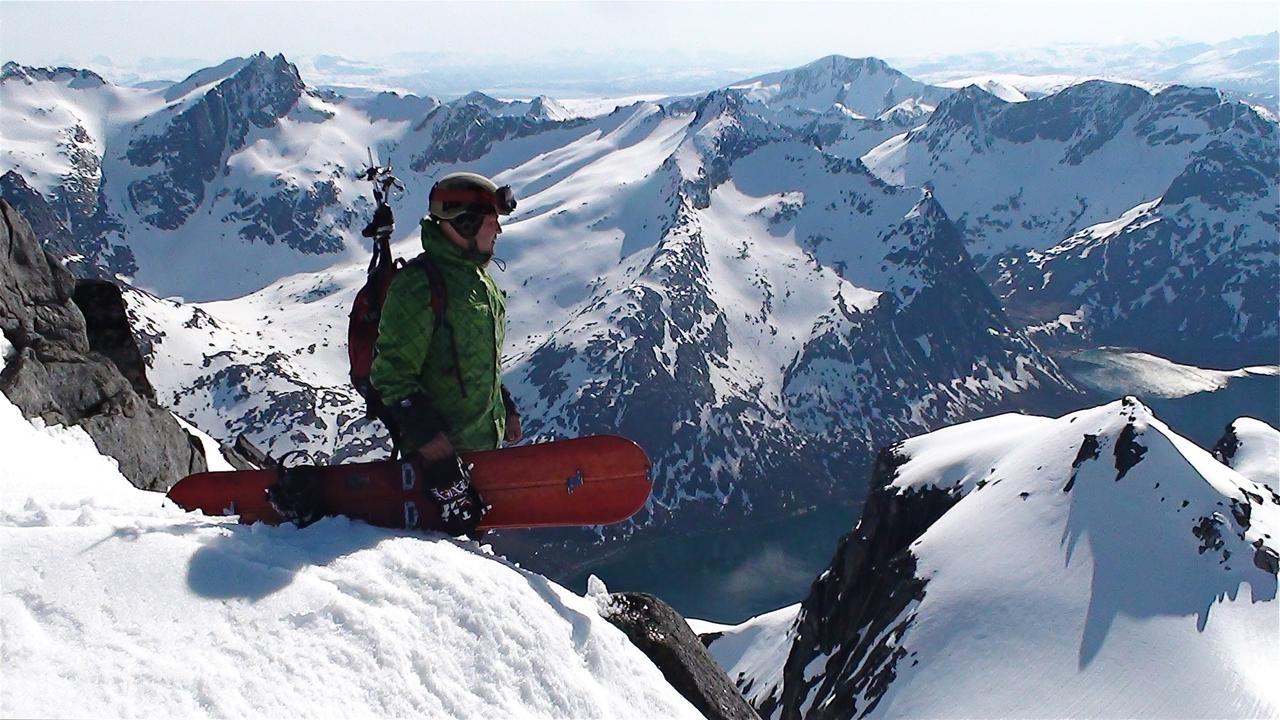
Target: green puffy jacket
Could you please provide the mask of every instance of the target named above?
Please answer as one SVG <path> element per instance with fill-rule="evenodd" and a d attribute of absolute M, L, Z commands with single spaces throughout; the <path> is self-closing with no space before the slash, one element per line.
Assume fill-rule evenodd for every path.
<path fill-rule="evenodd" d="M 504 437 L 509 399 L 501 385 L 501 350 L 505 336 L 505 297 L 481 264 L 465 257 L 463 251 L 445 237 L 436 221 L 427 218 L 422 221 L 422 242 L 425 256 L 439 268 L 445 287 L 446 308 L 445 321 L 437 328 L 428 271 L 413 261 L 398 273 L 390 286 L 383 307 L 370 379 L 398 427 L 397 447 L 408 455 L 443 430 L 458 452 L 497 448 Z M 457 354 L 457 369 L 454 363 L 454 347 Z M 454 336 L 450 344 L 450 327 Z"/>

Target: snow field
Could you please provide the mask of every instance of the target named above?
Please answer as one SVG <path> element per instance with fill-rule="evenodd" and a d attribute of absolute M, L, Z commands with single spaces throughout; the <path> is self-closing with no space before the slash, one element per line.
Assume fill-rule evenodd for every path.
<path fill-rule="evenodd" d="M 230 520 L 183 513 L 160 495 L 133 489 L 81 430 L 33 425 L 0 396 L 0 687 L 0 715 L 8 717 L 132 716 L 473 717 L 699 717 L 623 634 L 598 616 L 594 600 L 575 595 L 537 575 L 521 570 L 475 546 L 437 536 L 389 532 L 334 517 L 303 530 L 237 525 Z"/>
<path fill-rule="evenodd" d="M 958 426 L 908 441 L 902 451 L 911 458 L 894 486 L 961 486 L 966 496 L 911 546 L 919 561 L 918 576 L 928 580 L 924 600 L 905 611 L 917 617 L 900 642 L 919 664 L 902 667 L 875 714 L 879 716 L 1000 716 L 1014 713 L 1029 716 L 1270 716 L 1280 711 L 1280 697 L 1270 679 L 1280 672 L 1280 654 L 1272 641 L 1280 630 L 1275 577 L 1253 566 L 1251 542 L 1262 541 L 1273 547 L 1280 527 L 1280 509 L 1272 502 L 1254 506 L 1248 530 L 1231 523 L 1227 499 L 1243 499 L 1242 490 L 1257 493 L 1258 487 L 1171 431 L 1139 404 L 1132 410 L 1118 402 L 1055 420 L 1008 415 Z M 1144 457 L 1120 479 L 1112 455 L 1128 414 L 1132 417 Z M 1217 511 L 1229 557 L 1216 550 L 1200 552 L 1192 527 Z M 1100 440 L 1099 459 L 1086 459 L 1072 472 L 1085 433 Z"/>
<path fill-rule="evenodd" d="M 737 681 L 740 676 L 761 679 L 743 690 L 748 702 L 754 702 L 770 695 L 781 681 L 783 669 L 795 637 L 792 631 L 801 606 L 796 604 L 754 617 L 736 626 L 726 626 L 690 619 L 690 626 L 698 633 L 719 632 L 723 634 L 709 646 L 708 650 L 732 680 Z"/>

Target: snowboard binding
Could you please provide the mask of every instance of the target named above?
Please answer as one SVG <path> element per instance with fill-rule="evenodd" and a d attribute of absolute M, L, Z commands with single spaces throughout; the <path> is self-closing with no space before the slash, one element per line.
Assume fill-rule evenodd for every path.
<path fill-rule="evenodd" d="M 266 489 L 267 498 L 272 507 L 287 521 L 294 523 L 300 529 L 317 521 L 326 515 L 320 490 L 320 468 L 315 466 L 313 458 L 305 451 L 295 450 L 281 457 L 278 465 L 276 482 Z M 290 467 L 286 465 L 288 459 L 296 456 L 305 457 L 309 463 Z"/>

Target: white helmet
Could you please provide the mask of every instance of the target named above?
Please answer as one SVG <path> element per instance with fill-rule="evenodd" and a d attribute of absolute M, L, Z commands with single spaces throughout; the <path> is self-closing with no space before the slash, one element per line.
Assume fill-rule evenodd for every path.
<path fill-rule="evenodd" d="M 445 176 L 434 184 L 429 194 L 429 215 L 438 220 L 451 220 L 466 212 L 495 213 L 508 216 L 516 207 L 516 200 L 509 186 L 499 187 L 491 180 L 479 174 L 468 172 L 456 172 Z"/>

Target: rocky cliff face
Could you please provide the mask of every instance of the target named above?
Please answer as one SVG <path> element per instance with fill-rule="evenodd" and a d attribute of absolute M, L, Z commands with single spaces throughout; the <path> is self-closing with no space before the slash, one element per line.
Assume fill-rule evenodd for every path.
<path fill-rule="evenodd" d="M 118 460 L 122 473 L 140 489 L 164 490 L 185 475 L 207 469 L 200 443 L 181 428 L 170 412 L 156 403 L 141 364 L 141 356 L 122 325 L 124 308 L 117 288 L 96 282 L 79 289 L 70 274 L 42 249 L 26 220 L 7 202 L 0 200 L 0 250 L 6 258 L 0 265 L 0 329 L 15 351 L 0 374 L 0 390 L 29 417 L 41 419 L 46 423 L 81 426 L 93 439 L 101 452 Z M 76 302 L 77 298 L 89 309 L 90 323 Z"/>
<path fill-rule="evenodd" d="M 914 616 L 902 612 L 923 598 L 927 581 L 916 577 L 916 558 L 907 550 L 915 540 L 962 498 L 958 491 L 931 487 L 899 494 L 890 484 L 904 459 L 890 447 L 879 454 L 870 482 L 872 489 L 858 526 L 840 541 L 829 570 L 815 581 L 796 621 L 794 641 L 777 691 L 758 701 L 761 717 L 800 718 L 805 701 L 812 695 L 824 700 L 819 717 L 862 717 L 871 712 L 895 676 L 897 664 L 907 653 L 893 643 L 914 621 Z M 859 667 L 858 673 L 833 673 L 815 676 L 805 670 L 820 658 L 826 658 L 826 667 Z"/>

